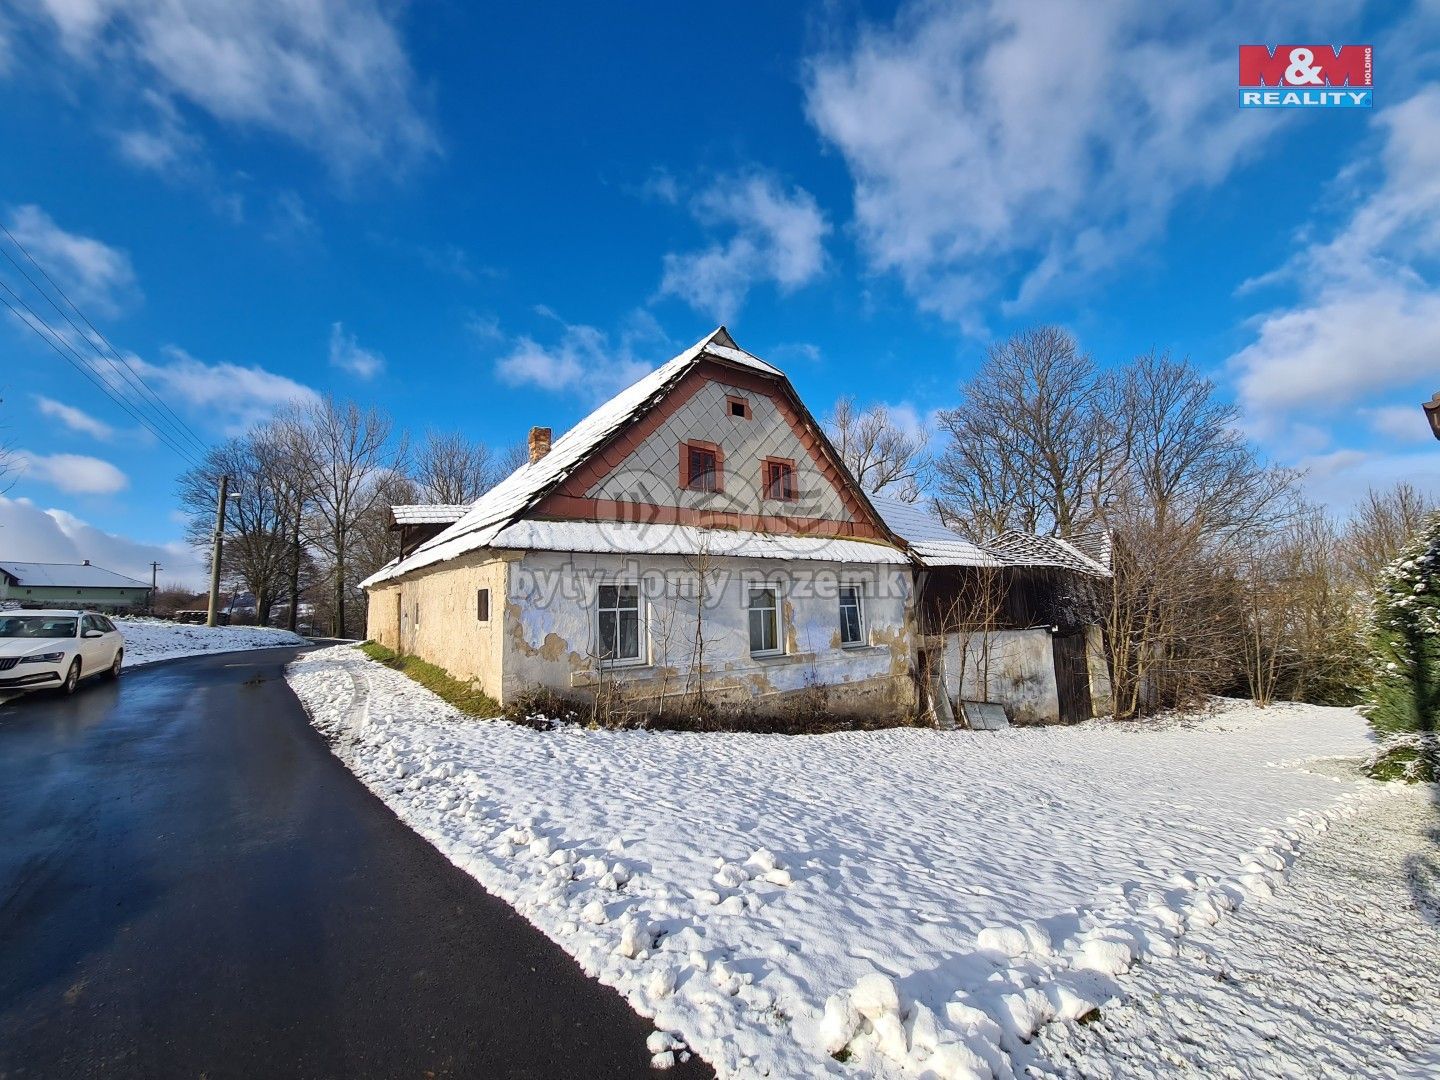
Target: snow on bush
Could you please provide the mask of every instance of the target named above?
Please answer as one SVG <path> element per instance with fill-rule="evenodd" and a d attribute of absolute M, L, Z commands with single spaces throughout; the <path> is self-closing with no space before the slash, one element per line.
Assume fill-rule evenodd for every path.
<path fill-rule="evenodd" d="M 343 647 L 303 655 L 288 668 L 290 683 L 337 755 L 411 827 L 575 957 L 585 971 L 617 990 L 660 1030 L 650 1049 L 657 1068 L 697 1051 L 722 1075 L 1012 1077 L 1032 1066 L 1030 1042 L 1041 1025 L 1073 1023 L 1095 1012 L 1133 965 L 1174 955 L 1183 936 L 1275 893 L 1302 843 L 1379 787 L 1305 765 L 1318 755 L 1360 757 L 1366 746 L 1364 721 L 1352 710 L 1308 706 L 1236 707 L 1193 726 L 1153 730 L 1111 725 L 985 733 L 899 729 L 803 737 L 532 728 L 466 718 L 403 676 Z"/>
<path fill-rule="evenodd" d="M 1381 572 L 1376 583 L 1370 627 L 1370 702 L 1364 710 L 1383 742 L 1370 764 L 1376 778 L 1440 779 L 1434 734 L 1440 719 L 1440 513 L 1429 517 L 1407 549 Z M 1389 739 L 1407 733 L 1417 736 L 1391 745 Z"/>
<path fill-rule="evenodd" d="M 1405 552 L 1381 571 L 1376 584 L 1371 623 L 1371 704 L 1366 711 L 1373 725 L 1382 732 L 1434 731 L 1440 702 L 1440 513 L 1430 517 Z"/>

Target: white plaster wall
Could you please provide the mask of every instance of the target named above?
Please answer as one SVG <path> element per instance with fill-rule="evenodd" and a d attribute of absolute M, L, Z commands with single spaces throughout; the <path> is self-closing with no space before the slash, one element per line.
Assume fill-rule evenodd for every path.
<path fill-rule="evenodd" d="M 506 699 L 538 685 L 566 693 L 594 686 L 600 676 L 594 625 L 594 592 L 601 582 L 639 581 L 642 594 L 642 664 L 606 667 L 602 676 L 639 696 L 684 693 L 695 679 L 695 613 L 700 606 L 705 690 L 720 700 L 756 703 L 813 685 L 836 687 L 839 697 L 868 695 L 899 709 L 911 699 L 909 614 L 912 592 L 909 568 L 851 564 L 711 558 L 702 593 L 697 559 L 528 552 L 512 568 L 509 583 L 503 689 Z M 763 580 L 779 584 L 785 656 L 752 658 L 748 639 L 748 583 Z M 838 583 L 861 582 L 867 644 L 857 648 L 839 646 Z"/>
<path fill-rule="evenodd" d="M 961 641 L 958 635 L 948 635 L 945 648 L 947 690 L 951 697 L 966 700 L 987 700 L 1004 705 L 1012 720 L 1020 722 L 1056 722 L 1059 718 L 1059 704 L 1051 634 L 1045 627 L 1021 630 L 1007 630 L 972 635 L 966 645 L 964 662 L 961 661 Z"/>
<path fill-rule="evenodd" d="M 698 509 L 851 521 L 839 492 L 814 463 L 782 414 L 779 403 L 770 397 L 712 381 L 706 383 L 613 471 L 586 492 L 592 497 Z M 679 444 L 686 439 L 705 440 L 724 448 L 724 492 L 715 494 L 682 490 L 679 485 Z M 796 501 L 764 500 L 760 465 L 765 457 L 787 458 L 796 462 Z M 740 396 L 750 403 L 751 419 L 730 417 L 726 395 Z"/>

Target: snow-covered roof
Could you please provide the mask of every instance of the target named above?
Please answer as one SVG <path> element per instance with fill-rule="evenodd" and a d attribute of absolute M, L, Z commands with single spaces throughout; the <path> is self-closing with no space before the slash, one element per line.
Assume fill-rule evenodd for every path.
<path fill-rule="evenodd" d="M 0 561 L 0 571 L 7 573 L 24 587 L 105 588 L 149 588 L 148 583 L 128 577 L 89 563 L 78 564 Z"/>
<path fill-rule="evenodd" d="M 1072 543 L 1060 538 L 1041 536 L 1010 530 L 985 542 L 986 549 L 1002 557 L 1010 564 L 1019 566 L 1050 567 L 1070 570 L 1091 575 L 1110 576 L 1109 568 L 1082 552 Z"/>
<path fill-rule="evenodd" d="M 1007 564 L 1005 560 L 967 540 L 944 525 L 940 518 L 921 506 L 885 496 L 872 494 L 869 499 L 891 531 L 904 540 L 914 554 L 925 566 L 956 566 L 999 567 Z"/>
<path fill-rule="evenodd" d="M 884 496 L 871 495 L 871 502 L 892 532 L 904 540 L 915 557 L 925 566 L 1027 567 L 1058 568 L 1092 575 L 1109 576 L 1110 571 L 1106 563 L 1080 549 L 1080 543 L 1102 555 L 1108 552 L 1108 534 L 1098 533 L 1072 541 L 1011 531 L 977 545 L 947 527 L 938 516 L 919 505 Z"/>
<path fill-rule="evenodd" d="M 470 508 L 470 504 L 425 504 L 421 505 L 395 505 L 390 507 L 395 525 L 440 524 L 449 524 L 458 521 Z"/>
<path fill-rule="evenodd" d="M 609 553 L 643 553 L 647 555 L 699 555 L 890 564 L 908 564 L 906 553 L 886 543 L 861 540 L 629 522 L 562 521 L 522 519 L 499 530 L 490 546 L 503 549 Z"/>
<path fill-rule="evenodd" d="M 526 463 L 475 502 L 457 522 L 419 546 L 411 555 L 386 565 L 362 583 L 363 588 L 485 547 L 500 546 L 497 535 L 564 479 L 610 438 L 676 384 L 704 356 L 750 369 L 767 376 L 784 378 L 780 370 L 738 347 L 724 327 L 720 327 L 601 405 L 554 442 L 549 452 L 537 461 Z M 879 551 L 878 545 L 865 544 L 867 551 Z"/>

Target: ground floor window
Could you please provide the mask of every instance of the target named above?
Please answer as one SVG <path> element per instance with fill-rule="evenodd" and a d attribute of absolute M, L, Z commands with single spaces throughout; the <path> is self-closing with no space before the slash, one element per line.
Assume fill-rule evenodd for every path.
<path fill-rule="evenodd" d="M 775 586 L 755 585 L 750 587 L 748 603 L 750 652 L 754 655 L 774 654 L 780 652 L 778 596 Z"/>
<path fill-rule="evenodd" d="M 864 644 L 863 610 L 861 585 L 853 584 L 839 586 L 840 639 L 842 646 L 855 646 Z"/>
<path fill-rule="evenodd" d="M 490 590 L 487 588 L 477 590 L 477 622 L 486 623 L 490 620 Z"/>
<path fill-rule="evenodd" d="M 638 662 L 641 658 L 640 609 L 639 589 L 637 584 L 613 584 L 599 586 L 597 608 L 598 652 L 600 659 L 607 663 Z"/>

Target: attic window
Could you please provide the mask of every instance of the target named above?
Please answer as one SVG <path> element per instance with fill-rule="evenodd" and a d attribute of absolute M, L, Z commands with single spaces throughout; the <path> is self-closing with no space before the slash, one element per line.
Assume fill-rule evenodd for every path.
<path fill-rule="evenodd" d="M 718 445 L 704 441 L 690 440 L 680 444 L 680 467 L 679 484 L 683 489 L 702 492 L 723 492 L 723 452 Z"/>
<path fill-rule="evenodd" d="M 794 502 L 797 497 L 795 483 L 795 464 L 791 459 L 765 458 L 762 464 L 762 473 L 764 489 L 764 496 L 767 500 Z"/>
<path fill-rule="evenodd" d="M 747 420 L 751 419 L 751 412 L 748 400 L 736 395 L 727 395 L 727 412 L 730 417 Z"/>

